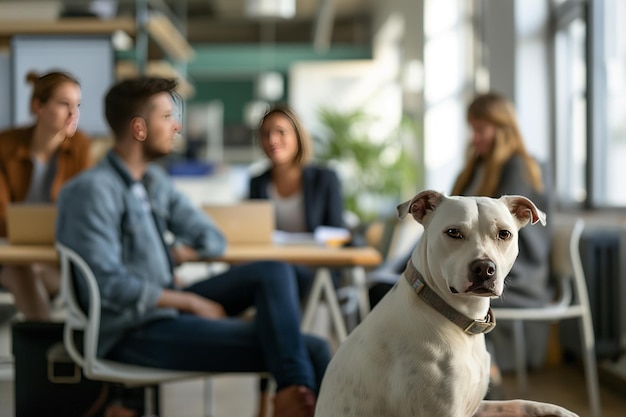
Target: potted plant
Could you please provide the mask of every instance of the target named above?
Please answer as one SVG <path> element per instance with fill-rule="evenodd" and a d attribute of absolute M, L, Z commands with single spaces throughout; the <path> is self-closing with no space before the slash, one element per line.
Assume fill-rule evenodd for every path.
<path fill-rule="evenodd" d="M 403 199 L 410 198 L 422 184 L 422 168 L 417 158 L 421 136 L 417 124 L 407 116 L 403 116 L 398 126 L 391 134 L 384 138 L 373 138 L 369 131 L 376 119 L 360 109 L 343 112 L 328 108 L 322 108 L 319 113 L 320 121 L 326 132 L 315 137 L 316 154 L 318 158 L 334 168 L 340 176 L 346 210 L 355 214 L 361 224 L 367 223 L 381 217 L 387 217 L 395 213 L 395 208 Z"/>

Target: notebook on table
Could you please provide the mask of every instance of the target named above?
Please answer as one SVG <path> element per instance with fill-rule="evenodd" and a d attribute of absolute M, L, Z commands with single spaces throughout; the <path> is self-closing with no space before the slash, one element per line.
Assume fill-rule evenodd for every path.
<path fill-rule="evenodd" d="M 7 239 L 11 245 L 54 245 L 55 241 L 55 227 L 57 211 L 57 207 L 53 204 L 9 203 L 6 209 Z"/>
<path fill-rule="evenodd" d="M 229 245 L 254 245 L 261 244 L 268 245 L 272 244 L 272 236 L 275 229 L 275 217 L 273 205 L 269 200 L 247 200 L 241 202 L 223 205 L 213 204 L 206 204 L 202 206 L 203 209 L 215 223 L 225 236 Z"/>

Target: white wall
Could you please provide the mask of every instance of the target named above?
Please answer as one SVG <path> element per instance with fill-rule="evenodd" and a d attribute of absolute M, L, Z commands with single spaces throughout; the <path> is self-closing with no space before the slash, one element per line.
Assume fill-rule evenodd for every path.
<path fill-rule="evenodd" d="M 11 64 L 10 78 L 13 90 L 11 103 L 13 112 L 11 120 L 14 125 L 23 125 L 32 123 L 32 117 L 30 113 L 30 99 L 33 88 L 26 81 L 26 74 L 30 71 L 35 71 L 40 74 L 56 70 L 67 71 L 76 76 L 81 84 L 82 99 L 79 128 L 93 136 L 108 136 L 109 130 L 104 114 L 104 96 L 115 80 L 113 50 L 108 36 L 87 36 L 80 38 L 65 36 L 33 36 L 21 35 L 11 38 Z"/>
<path fill-rule="evenodd" d="M 424 12 L 424 104 L 425 109 L 424 120 L 424 147 L 425 187 L 449 193 L 462 166 L 468 139 L 465 112 L 468 90 L 473 90 L 474 80 L 472 69 L 474 65 L 472 57 L 473 38 L 469 32 L 470 19 L 467 8 L 470 3 L 460 0 L 426 0 Z"/>
<path fill-rule="evenodd" d="M 297 63 L 291 66 L 289 73 L 289 104 L 300 117 L 306 129 L 314 136 L 322 132 L 323 127 L 320 123 L 318 114 L 321 107 L 328 107 L 335 110 L 347 112 L 361 107 L 368 102 L 374 93 L 373 89 L 377 84 L 373 82 L 376 77 L 374 63 L 370 60 L 349 61 L 337 62 L 326 61 Z"/>

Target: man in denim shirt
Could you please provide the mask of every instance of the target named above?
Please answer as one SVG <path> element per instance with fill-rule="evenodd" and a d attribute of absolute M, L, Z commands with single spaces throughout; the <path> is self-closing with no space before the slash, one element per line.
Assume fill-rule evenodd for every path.
<path fill-rule="evenodd" d="M 175 189 L 165 173 L 149 162 L 169 153 L 181 125 L 176 116 L 175 81 L 156 78 L 141 78 L 123 81 L 110 89 L 105 100 L 106 117 L 116 138 L 114 147 L 97 166 L 74 179 L 63 188 L 58 200 L 57 240 L 82 256 L 95 274 L 102 297 L 101 326 L 98 355 L 123 362 L 169 369 L 217 372 L 271 372 L 278 385 L 274 408 L 276 417 L 313 417 L 315 397 L 330 356 L 328 345 L 324 340 L 302 334 L 299 329 L 299 305 L 293 268 L 287 264 L 274 262 L 258 262 L 231 268 L 227 272 L 179 290 L 173 281 L 173 267 L 178 263 L 222 254 L 226 245 L 225 239 L 209 218 Z M 255 320 L 249 321 L 232 318 L 251 306 L 256 308 Z M 176 244 L 170 248 L 163 237 L 166 230 L 174 235 Z"/>

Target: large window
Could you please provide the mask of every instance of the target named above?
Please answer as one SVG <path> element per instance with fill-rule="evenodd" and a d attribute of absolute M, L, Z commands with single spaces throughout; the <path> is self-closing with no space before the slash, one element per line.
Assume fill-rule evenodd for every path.
<path fill-rule="evenodd" d="M 585 172 L 587 159 L 586 154 L 586 111 L 587 107 L 586 96 L 585 24 L 582 16 L 577 14 L 570 14 L 560 22 L 555 41 L 556 101 L 556 143 L 555 147 L 556 177 L 556 188 L 560 203 L 566 205 L 581 204 L 587 199 L 586 191 Z"/>
<path fill-rule="evenodd" d="M 617 205 L 622 206 L 626 205 L 626 187 L 623 180 L 626 157 L 626 23 L 626 3 L 622 0 L 605 0 L 603 34 L 605 56 L 606 80 L 606 164 L 600 164 L 599 169 L 603 171 L 600 178 L 606 178 L 605 192 L 598 195 L 599 203 L 613 206 Z"/>
<path fill-rule="evenodd" d="M 554 149 L 557 172 L 556 178 L 559 201 L 564 206 L 578 205 L 593 208 L 626 206 L 626 188 L 623 184 L 623 168 L 626 158 L 626 27 L 626 3 L 622 0 L 553 0 L 556 21 L 554 37 L 555 67 L 556 141 Z"/>

